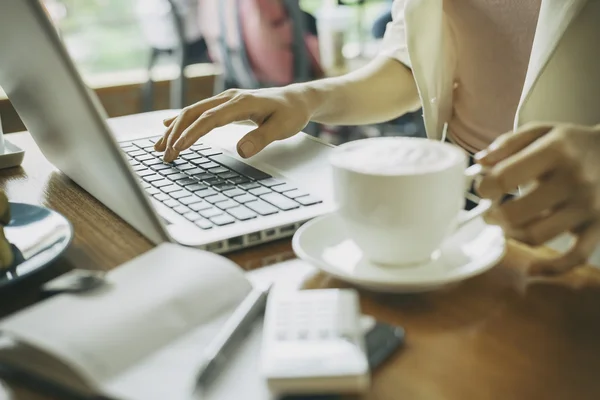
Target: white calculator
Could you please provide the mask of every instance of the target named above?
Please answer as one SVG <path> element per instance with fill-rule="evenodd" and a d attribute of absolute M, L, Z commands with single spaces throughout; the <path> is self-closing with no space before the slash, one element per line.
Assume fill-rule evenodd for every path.
<path fill-rule="evenodd" d="M 361 314 L 358 293 L 350 289 L 321 289 L 289 292 L 272 292 L 268 300 L 265 317 L 261 361 L 262 374 L 271 392 L 282 395 L 301 394 L 357 393 L 366 391 L 370 384 L 370 371 L 365 349 L 364 332 L 360 323 Z"/>

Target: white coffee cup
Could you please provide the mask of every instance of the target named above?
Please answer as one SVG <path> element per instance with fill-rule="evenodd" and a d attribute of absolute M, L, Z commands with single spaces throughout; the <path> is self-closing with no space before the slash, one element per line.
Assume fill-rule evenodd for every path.
<path fill-rule="evenodd" d="M 465 203 L 465 193 L 475 178 L 481 174 L 482 168 L 476 164 L 467 169 L 468 159 L 463 150 L 451 144 L 420 138 L 383 137 L 354 141 L 341 145 L 334 150 L 330 161 L 333 169 L 334 195 L 338 212 L 344 222 L 350 237 L 361 249 L 370 261 L 387 265 L 403 265 L 418 264 L 429 260 L 440 247 L 444 240 L 461 226 L 486 212 L 493 204 L 485 199 L 474 209 L 466 213 L 461 213 Z"/>

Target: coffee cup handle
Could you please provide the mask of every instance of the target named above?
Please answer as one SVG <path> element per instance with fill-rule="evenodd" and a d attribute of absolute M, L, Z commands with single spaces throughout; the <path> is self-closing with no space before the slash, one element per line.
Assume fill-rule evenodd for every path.
<path fill-rule="evenodd" d="M 457 225 L 457 229 L 463 226 L 486 213 L 496 204 L 496 202 L 488 199 L 482 199 L 478 205 L 474 208 L 465 213 L 462 213 L 459 217 Z M 473 182 L 478 182 L 482 178 L 486 171 L 486 170 L 481 164 L 473 164 L 465 170 L 466 186 L 466 191 L 468 191 Z"/>

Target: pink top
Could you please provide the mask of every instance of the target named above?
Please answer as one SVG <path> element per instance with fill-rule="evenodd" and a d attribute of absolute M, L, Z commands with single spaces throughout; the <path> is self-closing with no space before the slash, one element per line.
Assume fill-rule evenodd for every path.
<path fill-rule="evenodd" d="M 453 115 L 449 123 L 448 138 L 470 152 L 476 152 L 485 148 L 502 133 L 512 130 L 514 118 L 521 94 L 526 74 L 542 0 L 444 0 L 444 10 L 449 20 L 457 49 L 457 72 L 453 103 Z"/>

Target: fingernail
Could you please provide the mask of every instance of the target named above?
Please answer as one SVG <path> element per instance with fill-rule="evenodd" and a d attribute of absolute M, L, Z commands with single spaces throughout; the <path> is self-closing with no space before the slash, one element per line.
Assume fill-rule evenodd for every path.
<path fill-rule="evenodd" d="M 489 151 L 487 149 L 479 152 L 474 155 L 474 159 L 477 161 L 479 161 L 484 158 L 489 154 Z"/>
<path fill-rule="evenodd" d="M 241 144 L 239 149 L 241 154 L 241 156 L 246 158 L 252 156 L 254 152 L 255 148 L 254 144 L 250 141 L 247 141 Z"/>
<path fill-rule="evenodd" d="M 178 139 L 173 146 L 173 149 L 179 151 L 183 150 L 183 149 L 185 146 L 185 139 L 182 137 Z"/>
<path fill-rule="evenodd" d="M 159 147 L 162 145 L 164 138 L 160 138 L 159 140 L 155 142 L 154 147 L 154 148 L 156 151 L 158 146 Z"/>
<path fill-rule="evenodd" d="M 167 162 L 171 162 L 175 158 L 173 149 L 169 147 L 168 147 L 165 152 L 164 157 L 164 161 Z"/>

